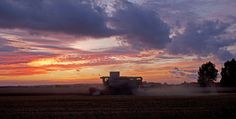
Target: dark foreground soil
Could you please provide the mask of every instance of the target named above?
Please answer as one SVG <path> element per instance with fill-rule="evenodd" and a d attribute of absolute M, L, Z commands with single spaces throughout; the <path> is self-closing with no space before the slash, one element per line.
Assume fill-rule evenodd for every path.
<path fill-rule="evenodd" d="M 167 96 L 169 97 L 151 96 L 90 96 L 68 95 L 41 95 L 25 96 L 21 95 L 15 96 L 14 95 L 8 96 L 0 96 L 0 119 L 174 119 L 178 118 L 183 119 L 217 119 L 215 118 L 223 119 L 236 118 L 236 94 L 222 94 L 220 95 L 209 96 L 181 97 L 182 96 L 176 97 Z"/>

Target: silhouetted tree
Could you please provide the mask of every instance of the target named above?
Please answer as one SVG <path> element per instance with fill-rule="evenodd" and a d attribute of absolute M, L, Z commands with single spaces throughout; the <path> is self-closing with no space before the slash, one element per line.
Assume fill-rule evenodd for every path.
<path fill-rule="evenodd" d="M 221 75 L 222 77 L 220 83 L 222 86 L 236 86 L 236 63 L 235 59 L 230 60 L 232 61 L 227 61 L 224 63 L 224 67 L 222 68 Z"/>
<path fill-rule="evenodd" d="M 215 81 L 216 81 L 217 76 L 218 74 L 218 70 L 216 69 L 214 64 L 209 61 L 209 62 L 206 63 L 201 65 L 201 67 L 199 67 L 198 76 L 198 82 L 200 85 L 200 86 L 204 87 L 208 86 Z"/>

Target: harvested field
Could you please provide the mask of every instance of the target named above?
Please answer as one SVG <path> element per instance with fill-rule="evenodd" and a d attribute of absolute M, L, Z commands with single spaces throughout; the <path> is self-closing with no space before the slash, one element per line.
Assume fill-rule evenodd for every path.
<path fill-rule="evenodd" d="M 31 95 L 25 96 L 24 95 L 18 96 L 11 95 L 9 96 L 0 96 L 0 115 L 1 119 L 91 119 L 98 119 L 102 118 L 109 119 L 137 119 L 141 118 L 152 119 L 165 119 L 169 118 L 194 119 L 199 119 L 206 118 L 210 119 L 221 118 L 234 118 L 236 115 L 236 94 L 230 93 L 232 94 L 224 94 L 209 96 L 196 96 L 192 97 L 180 96 L 92 96 L 70 95 Z"/>

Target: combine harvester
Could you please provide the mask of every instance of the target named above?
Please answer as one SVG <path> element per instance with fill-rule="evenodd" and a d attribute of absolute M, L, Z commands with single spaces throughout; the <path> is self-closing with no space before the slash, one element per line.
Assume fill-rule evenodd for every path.
<path fill-rule="evenodd" d="M 94 88 L 90 89 L 90 94 L 93 95 L 101 95 L 99 94 L 106 95 L 129 95 L 133 94 L 133 90 L 137 89 L 138 88 L 142 85 L 142 81 L 143 79 L 142 77 L 126 76 L 120 76 L 120 72 L 110 72 L 110 76 L 103 76 L 99 78 L 102 79 L 103 84 L 105 88 L 104 90 L 98 90 Z"/>

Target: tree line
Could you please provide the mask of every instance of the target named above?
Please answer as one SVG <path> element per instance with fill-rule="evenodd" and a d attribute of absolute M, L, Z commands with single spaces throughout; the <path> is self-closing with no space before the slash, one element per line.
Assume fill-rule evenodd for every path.
<path fill-rule="evenodd" d="M 198 76 L 198 83 L 203 87 L 209 86 L 215 82 L 217 78 L 218 74 L 218 70 L 215 68 L 215 64 L 214 64 L 210 61 L 206 63 L 201 65 L 201 67 L 199 67 Z M 233 60 L 227 61 L 224 64 L 224 65 L 221 70 L 221 76 L 220 85 L 224 87 L 236 87 L 236 63 L 235 59 L 231 59 Z"/>

